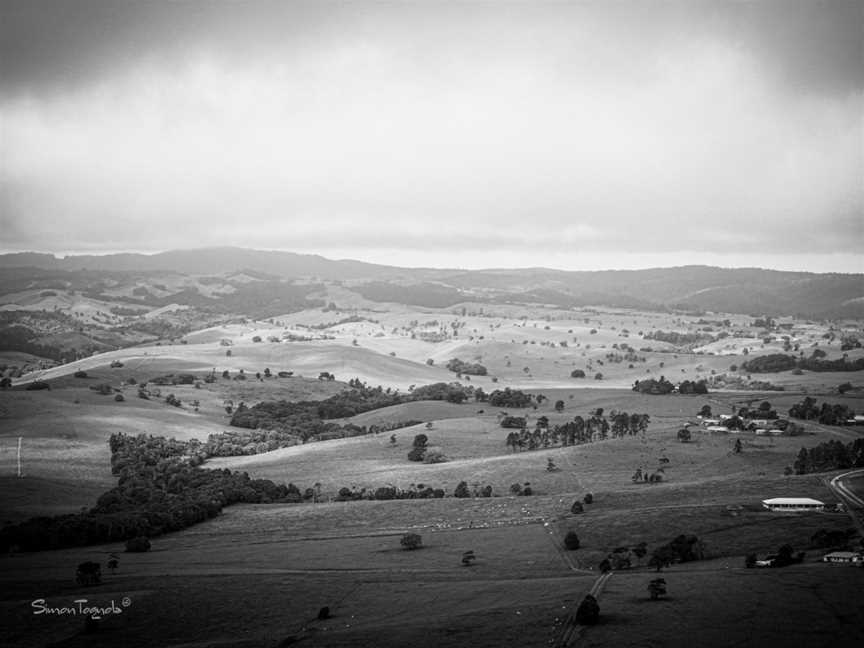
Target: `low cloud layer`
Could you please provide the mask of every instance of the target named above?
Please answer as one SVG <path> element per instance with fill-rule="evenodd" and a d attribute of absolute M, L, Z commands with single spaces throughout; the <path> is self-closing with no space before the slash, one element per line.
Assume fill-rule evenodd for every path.
<path fill-rule="evenodd" d="M 57 45 L 35 37 L 31 46 L 4 27 L 2 52 L 18 48 L 18 62 L 1 75 L 0 228 L 6 250 L 101 251 L 231 245 L 323 252 L 387 262 L 408 256 L 421 265 L 478 265 L 477 259 L 511 259 L 506 265 L 584 267 L 585 259 L 598 259 L 596 267 L 632 266 L 636 259 L 759 261 L 770 267 L 859 271 L 864 228 L 864 86 L 861 79 L 862 36 L 849 28 L 849 18 L 861 17 L 860 5 L 826 2 L 797 5 L 659 4 L 647 13 L 643 3 L 605 9 L 603 4 L 426 5 L 354 7 L 322 4 L 182 3 L 128 12 L 84 4 L 67 33 L 55 24 L 58 17 L 13 6 L 4 17 L 65 33 Z M 130 15 L 144 27 L 129 31 Z"/>

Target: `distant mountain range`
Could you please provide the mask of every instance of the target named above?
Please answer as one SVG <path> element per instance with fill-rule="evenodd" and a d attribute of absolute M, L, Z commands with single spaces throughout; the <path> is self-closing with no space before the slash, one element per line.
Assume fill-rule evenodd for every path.
<path fill-rule="evenodd" d="M 349 282 L 352 289 L 375 301 L 394 301 L 425 306 L 449 306 L 466 301 L 547 303 L 563 307 L 593 305 L 647 309 L 673 308 L 721 312 L 803 316 L 815 318 L 864 318 L 864 274 L 823 274 L 767 270 L 752 268 L 730 269 L 706 266 L 690 266 L 639 270 L 565 271 L 540 268 L 471 270 L 397 267 L 350 260 L 332 260 L 316 255 L 226 247 L 189 250 L 177 250 L 154 254 L 127 253 L 104 255 L 80 255 L 58 258 L 52 255 L 31 252 L 0 255 L 0 270 L 28 267 L 60 271 L 150 272 L 163 271 L 194 275 L 209 275 L 243 270 L 288 279 L 313 278 L 320 280 Z"/>

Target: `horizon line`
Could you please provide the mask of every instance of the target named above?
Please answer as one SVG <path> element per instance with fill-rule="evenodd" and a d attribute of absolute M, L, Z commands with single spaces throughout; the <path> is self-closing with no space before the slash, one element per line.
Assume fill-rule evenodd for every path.
<path fill-rule="evenodd" d="M 547 271 L 568 273 L 617 272 L 634 272 L 656 270 L 668 270 L 688 268 L 712 268 L 724 270 L 752 270 L 798 274 L 825 275 L 844 275 L 849 276 L 864 275 L 864 269 L 860 272 L 835 270 L 819 271 L 799 269 L 794 270 L 772 267 L 748 265 L 718 265 L 707 263 L 687 263 L 664 266 L 656 265 L 648 265 L 632 268 L 622 268 L 608 267 L 589 269 L 565 269 L 560 267 L 535 265 L 527 266 L 488 266 L 476 267 L 419 265 L 415 266 L 389 264 L 357 258 L 328 256 L 317 252 L 300 252 L 283 248 L 262 248 L 231 245 L 212 245 L 187 248 L 171 248 L 149 251 L 127 249 L 103 251 L 58 251 L 18 250 L 0 249 L 0 258 L 17 255 L 40 255 L 49 256 L 58 261 L 63 261 L 80 257 L 91 257 L 104 258 L 123 255 L 153 257 L 167 253 L 201 252 L 223 250 L 232 250 L 248 252 L 281 253 L 307 257 L 315 257 L 331 262 L 341 262 L 358 263 L 386 268 L 413 270 L 479 272 L 508 271 Z"/>

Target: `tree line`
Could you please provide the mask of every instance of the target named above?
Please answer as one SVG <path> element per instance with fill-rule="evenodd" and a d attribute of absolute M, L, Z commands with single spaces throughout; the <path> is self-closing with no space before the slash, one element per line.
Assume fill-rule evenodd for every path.
<path fill-rule="evenodd" d="M 741 370 L 748 373 L 776 373 L 794 369 L 818 372 L 839 372 L 864 370 L 864 357 L 851 360 L 845 357 L 833 360 L 823 360 L 824 353 L 817 349 L 810 358 L 798 358 L 794 356 L 780 353 L 760 356 L 745 362 L 741 365 Z"/>
<path fill-rule="evenodd" d="M 802 447 L 798 454 L 793 466 L 795 474 L 800 475 L 841 469 L 864 468 L 864 438 L 859 438 L 847 444 L 837 440 L 828 441 L 811 448 Z"/>
<path fill-rule="evenodd" d="M 537 450 L 559 445 L 564 446 L 580 445 L 610 438 L 622 438 L 645 432 L 650 421 L 649 414 L 642 414 L 612 411 L 606 418 L 603 408 L 599 408 L 586 418 L 577 415 L 573 420 L 559 425 L 549 425 L 549 419 L 545 416 L 538 417 L 534 430 L 528 431 L 526 419 L 522 417 L 503 416 L 500 425 L 506 428 L 516 428 L 520 431 L 510 432 L 505 439 L 506 445 L 514 451 L 521 450 Z"/>
<path fill-rule="evenodd" d="M 80 513 L 49 517 L 35 517 L 21 523 L 0 528 L 0 550 L 8 551 L 12 546 L 24 551 L 34 551 L 129 540 L 138 537 L 152 537 L 179 530 L 214 517 L 226 506 L 237 503 L 298 502 L 303 499 L 300 489 L 292 484 L 279 484 L 263 479 L 251 479 L 247 473 L 227 470 L 209 470 L 198 467 L 192 459 L 195 444 L 166 438 L 141 435 L 133 436 L 117 433 L 109 438 L 112 474 L 118 477 L 118 485 L 100 496 L 95 506 Z"/>
<path fill-rule="evenodd" d="M 827 425 L 845 425 L 847 421 L 851 419 L 855 416 L 855 412 L 847 406 L 843 404 L 832 404 L 825 402 L 819 405 L 816 400 L 808 396 L 799 403 L 794 404 L 789 411 L 789 416 L 799 419 L 808 420 L 816 420 L 820 423 Z"/>
<path fill-rule="evenodd" d="M 660 395 L 672 393 L 677 387 L 663 376 L 660 376 L 659 380 L 654 378 L 635 381 L 632 390 L 640 393 L 656 395 Z M 708 394 L 708 386 L 705 379 L 692 381 L 685 380 L 678 384 L 677 389 L 680 394 Z"/>

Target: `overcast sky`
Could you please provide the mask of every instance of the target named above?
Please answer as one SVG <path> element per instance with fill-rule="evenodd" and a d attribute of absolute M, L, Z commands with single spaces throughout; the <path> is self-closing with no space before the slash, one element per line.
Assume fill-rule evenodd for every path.
<path fill-rule="evenodd" d="M 281 249 L 413 266 L 545 266 L 569 269 L 668 266 L 689 263 L 851 272 L 864 272 L 864 2 L 466 2 L 123 2 L 0 0 L 0 249 L 63 252 L 149 251 L 218 245 Z"/>

